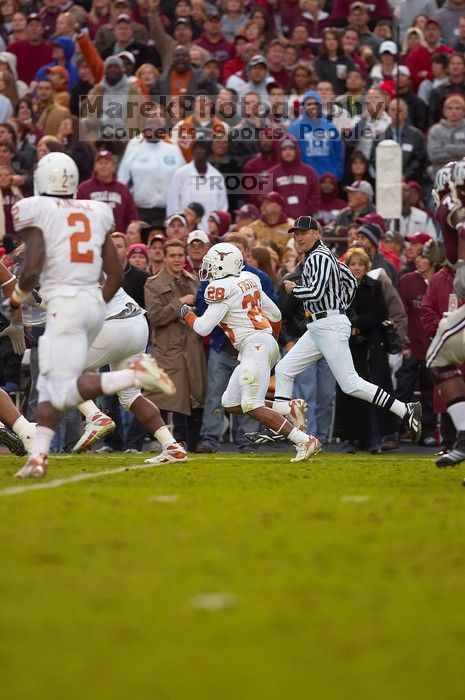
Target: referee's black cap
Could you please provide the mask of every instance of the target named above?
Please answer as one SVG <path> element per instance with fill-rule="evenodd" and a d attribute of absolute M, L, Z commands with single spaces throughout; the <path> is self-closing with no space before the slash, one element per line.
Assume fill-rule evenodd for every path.
<path fill-rule="evenodd" d="M 320 230 L 320 226 L 318 222 L 314 217 L 308 216 L 299 216 L 294 222 L 294 226 L 288 230 L 289 233 L 293 233 L 299 231 Z"/>

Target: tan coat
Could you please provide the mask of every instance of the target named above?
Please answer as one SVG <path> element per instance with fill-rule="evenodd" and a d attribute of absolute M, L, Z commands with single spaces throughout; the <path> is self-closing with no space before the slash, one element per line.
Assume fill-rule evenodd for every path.
<path fill-rule="evenodd" d="M 147 315 L 152 329 L 153 343 L 153 354 L 158 363 L 169 375 L 174 382 L 177 390 L 175 396 L 169 397 L 159 392 L 151 392 L 148 396 L 160 409 L 177 412 L 187 415 L 191 415 L 191 408 L 203 406 L 206 392 L 207 370 L 205 356 L 201 340 L 178 316 L 182 304 L 178 299 L 188 294 L 195 294 L 198 286 L 198 280 L 191 274 L 183 270 L 179 281 L 162 269 L 158 274 L 148 279 L 145 285 L 145 300 Z"/>
<path fill-rule="evenodd" d="M 263 245 L 270 240 L 285 248 L 289 239 L 292 238 L 292 234 L 287 231 L 294 223 L 294 219 L 288 219 L 286 222 L 277 224 L 273 226 L 267 225 L 266 222 L 261 219 L 257 219 L 249 225 L 255 231 L 259 244 Z"/>
<path fill-rule="evenodd" d="M 66 117 L 70 116 L 70 112 L 68 108 L 55 102 L 43 110 L 39 116 L 37 123 L 37 127 L 43 130 L 44 135 L 49 135 L 56 136 L 60 124 Z"/>

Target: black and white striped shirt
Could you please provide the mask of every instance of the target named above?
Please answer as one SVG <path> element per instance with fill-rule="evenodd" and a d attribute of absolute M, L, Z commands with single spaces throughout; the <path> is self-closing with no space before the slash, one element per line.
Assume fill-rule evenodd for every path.
<path fill-rule="evenodd" d="M 357 288 L 357 282 L 350 270 L 344 263 L 339 262 L 331 252 L 321 241 L 317 241 L 309 252 L 305 262 L 302 274 L 302 286 L 298 286 L 293 289 L 293 295 L 303 303 L 305 310 L 314 313 L 331 310 L 346 310 L 351 304 Z"/>

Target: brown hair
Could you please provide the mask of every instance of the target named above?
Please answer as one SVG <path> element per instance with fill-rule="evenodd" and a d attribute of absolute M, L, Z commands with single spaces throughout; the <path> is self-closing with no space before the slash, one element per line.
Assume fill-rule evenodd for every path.
<path fill-rule="evenodd" d="M 268 248 L 263 246 L 256 246 L 251 249 L 250 257 L 254 259 L 257 263 L 256 267 L 268 275 L 272 280 L 274 284 L 277 280 L 276 272 L 273 268 L 270 252 Z"/>
<path fill-rule="evenodd" d="M 185 246 L 183 242 L 179 239 L 168 239 L 163 245 L 163 253 L 166 255 L 167 250 L 171 247 L 178 247 L 182 248 L 185 253 Z"/>
<path fill-rule="evenodd" d="M 10 71 L 5 69 L 0 72 L 0 79 L 3 79 L 5 86 L 1 93 L 10 100 L 12 107 L 14 108 L 18 100 L 18 95 L 16 85 L 16 81 L 14 77 Z"/>
<path fill-rule="evenodd" d="M 244 236 L 238 233 L 233 233 L 225 235 L 225 240 L 229 243 L 238 244 L 242 247 L 244 251 L 248 251 L 249 247 L 248 239 Z"/>

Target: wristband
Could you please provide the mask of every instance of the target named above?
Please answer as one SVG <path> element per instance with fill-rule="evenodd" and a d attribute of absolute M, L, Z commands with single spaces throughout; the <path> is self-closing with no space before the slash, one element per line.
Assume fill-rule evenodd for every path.
<path fill-rule="evenodd" d="M 10 298 L 10 305 L 14 308 L 19 307 L 25 300 L 28 296 L 30 292 L 23 291 L 19 286 L 17 281 Z"/>

